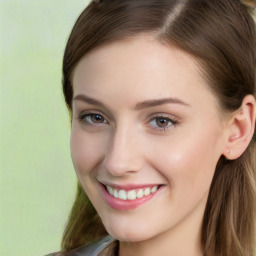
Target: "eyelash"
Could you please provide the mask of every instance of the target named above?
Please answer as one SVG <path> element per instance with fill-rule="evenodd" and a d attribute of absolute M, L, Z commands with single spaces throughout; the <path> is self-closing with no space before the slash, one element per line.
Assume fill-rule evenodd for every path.
<path fill-rule="evenodd" d="M 89 113 L 84 113 L 80 114 L 77 118 L 80 122 L 85 124 L 88 125 L 93 125 L 91 126 L 97 125 L 101 125 L 106 123 L 108 121 L 103 117 L 104 116 L 98 113 L 94 113 L 88 112 Z M 88 120 L 86 120 L 86 118 L 91 117 L 93 116 L 97 116 L 102 117 L 104 121 L 102 122 L 104 123 L 100 123 L 88 122 Z"/>
<path fill-rule="evenodd" d="M 176 126 L 180 123 L 178 118 L 174 116 L 171 116 L 171 118 L 168 114 L 168 116 L 165 114 L 154 114 L 156 115 L 152 115 L 149 122 L 147 122 L 146 126 L 149 127 L 151 127 L 155 130 L 163 132 L 171 128 L 174 128 Z M 161 119 L 168 123 L 168 126 L 160 127 L 161 126 L 154 127 L 151 125 L 150 124 L 150 123 L 160 121 Z"/>
<path fill-rule="evenodd" d="M 147 127 L 154 129 L 154 130 L 163 132 L 173 127 L 177 126 L 180 122 L 178 118 L 174 116 L 171 117 L 166 115 L 167 114 L 156 114 L 151 116 L 149 121 L 146 124 Z M 108 122 L 104 117 L 102 114 L 90 112 L 85 112 L 87 113 L 81 113 L 77 118 L 80 122 L 86 125 L 93 126 L 99 126 L 107 124 Z M 162 119 L 169 124 L 167 125 L 169 126 L 159 127 L 153 127 L 150 123 L 158 121 Z M 103 120 L 103 122 L 98 122 L 100 123 L 94 122 L 91 119 L 93 116 L 97 116 L 102 118 Z M 88 118 L 90 118 L 91 121 L 85 120 Z"/>

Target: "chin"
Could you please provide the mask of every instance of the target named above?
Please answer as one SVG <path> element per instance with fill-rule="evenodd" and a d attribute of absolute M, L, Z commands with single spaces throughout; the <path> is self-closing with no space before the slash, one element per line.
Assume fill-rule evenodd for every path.
<path fill-rule="evenodd" d="M 107 229 L 108 232 L 111 236 L 120 241 L 129 242 L 139 242 L 147 240 L 151 238 L 151 234 L 149 231 L 143 230 L 139 230 L 135 227 L 131 229 L 131 227 L 123 229 L 117 227 L 115 228 Z M 153 234 L 152 235 L 153 237 Z"/>

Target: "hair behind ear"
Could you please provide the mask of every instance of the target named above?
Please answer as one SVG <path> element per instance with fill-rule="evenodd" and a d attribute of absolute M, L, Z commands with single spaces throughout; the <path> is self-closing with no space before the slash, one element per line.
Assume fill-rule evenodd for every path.
<path fill-rule="evenodd" d="M 255 201 L 256 189 L 256 161 L 255 157 L 256 153 L 255 141 L 252 141 L 242 156 L 234 160 L 227 160 L 223 155 L 218 163 L 211 187 L 204 217 L 202 238 L 205 245 L 206 255 L 230 255 L 255 256 L 253 252 L 255 249 L 255 234 L 256 228 L 255 224 L 256 216 L 256 205 Z"/>

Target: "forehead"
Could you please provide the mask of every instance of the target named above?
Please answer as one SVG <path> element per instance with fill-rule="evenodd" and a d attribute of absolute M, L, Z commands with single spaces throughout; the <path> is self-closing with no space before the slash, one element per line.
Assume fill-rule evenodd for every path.
<path fill-rule="evenodd" d="M 95 96 L 102 97 L 107 96 L 114 99 L 125 97 L 129 99 L 139 101 L 147 99 L 162 97 L 178 97 L 189 103 L 193 97 L 195 101 L 203 97 L 210 97 L 213 102 L 214 98 L 200 72 L 200 66 L 193 57 L 173 46 L 163 44 L 158 41 L 149 35 L 144 35 L 132 38 L 128 40 L 117 41 L 97 48 L 89 53 L 80 61 L 75 69 L 73 77 L 74 96 L 77 94 L 83 93 Z"/>

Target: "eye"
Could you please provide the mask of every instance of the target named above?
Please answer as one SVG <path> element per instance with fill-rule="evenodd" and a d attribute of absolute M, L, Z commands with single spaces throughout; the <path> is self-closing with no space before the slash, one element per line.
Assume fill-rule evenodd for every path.
<path fill-rule="evenodd" d="M 178 120 L 175 120 L 177 119 L 161 116 L 157 116 L 153 118 L 152 118 L 149 123 L 149 126 L 153 127 L 155 129 L 159 129 L 164 130 L 171 127 L 176 125 L 177 123 L 178 125 Z"/>
<path fill-rule="evenodd" d="M 87 114 L 85 118 L 87 122 L 92 123 L 105 123 L 106 121 L 101 115 L 97 114 L 89 114 L 88 116 Z"/>
<path fill-rule="evenodd" d="M 97 124 L 103 124 L 107 123 L 107 120 L 101 115 L 97 113 L 85 113 L 78 116 L 78 118 L 79 120 L 88 124 L 92 124 L 90 125 Z"/>

